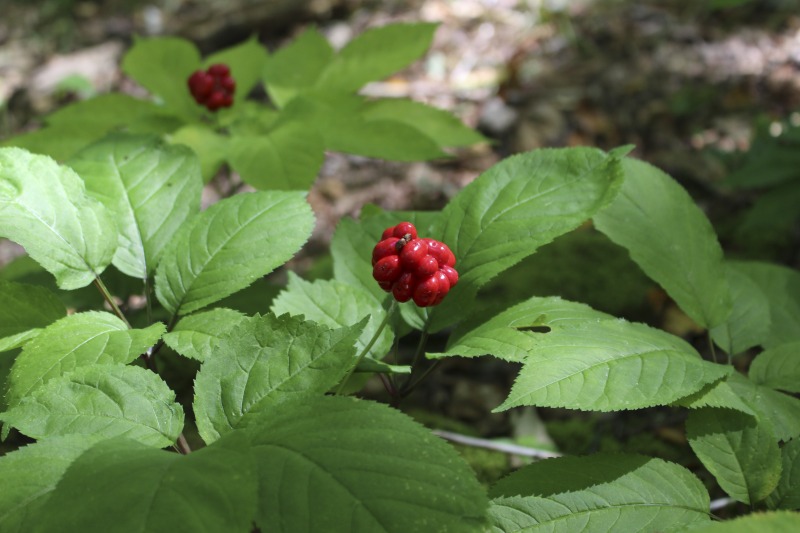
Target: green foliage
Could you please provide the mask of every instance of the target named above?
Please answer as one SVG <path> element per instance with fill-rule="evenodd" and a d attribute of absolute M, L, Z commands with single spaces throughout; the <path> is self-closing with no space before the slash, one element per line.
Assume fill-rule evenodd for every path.
<path fill-rule="evenodd" d="M 551 459 L 530 465 L 499 481 L 490 491 L 492 499 L 489 513 L 493 532 L 539 531 L 654 531 L 709 521 L 708 511 L 709 497 L 701 482 L 692 474 L 678 465 L 642 456 L 614 454 L 599 454 L 595 456 Z"/>
<path fill-rule="evenodd" d="M 760 354 L 751 364 L 749 376 L 754 382 L 771 388 L 800 394 L 800 342 L 792 342 L 766 350 Z"/>
<path fill-rule="evenodd" d="M 191 314 L 181 319 L 170 332 L 163 336 L 164 343 L 183 356 L 202 362 L 213 354 L 221 339 L 245 319 L 245 315 L 238 311 L 226 308 L 216 308 L 208 311 Z"/>
<path fill-rule="evenodd" d="M 18 347 L 38 334 L 40 330 L 65 315 L 66 311 L 63 304 L 51 291 L 44 287 L 0 280 L 0 351 L 5 351 Z"/>
<path fill-rule="evenodd" d="M 781 476 L 775 491 L 771 493 L 766 502 L 769 508 L 774 509 L 791 509 L 795 510 L 800 509 L 800 440 L 794 439 L 784 445 L 781 450 Z"/>

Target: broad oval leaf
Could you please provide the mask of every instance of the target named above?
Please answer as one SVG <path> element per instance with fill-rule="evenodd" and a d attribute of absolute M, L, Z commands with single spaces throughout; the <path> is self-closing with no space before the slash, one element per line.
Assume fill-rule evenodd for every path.
<path fill-rule="evenodd" d="M 241 175 L 241 179 L 258 190 L 307 190 L 315 181 L 324 159 L 324 146 L 322 138 L 313 128 L 299 122 L 284 122 L 264 135 L 236 136 L 230 140 L 228 158 L 231 167 Z"/>
<path fill-rule="evenodd" d="M 247 97 L 260 78 L 264 64 L 268 56 L 267 50 L 259 42 L 257 38 L 254 36 L 241 43 L 221 50 L 203 59 L 203 67 L 206 68 L 217 63 L 226 64 L 230 69 L 231 75 L 236 83 L 236 90 L 233 107 L 235 108 L 245 102 Z"/>
<path fill-rule="evenodd" d="M 366 321 L 347 328 L 333 330 L 298 317 L 268 315 L 257 315 L 242 322 L 220 341 L 215 356 L 206 360 L 196 378 L 194 407 L 199 433 L 207 444 L 239 426 L 247 413 L 263 410 L 289 398 L 324 393 L 339 382 L 354 363 L 355 343 Z"/>
<path fill-rule="evenodd" d="M 777 485 L 781 474 L 781 457 L 775 436 L 768 424 L 744 413 L 727 409 L 704 408 L 690 411 L 686 424 L 687 437 L 693 450 L 704 465 L 715 477 L 720 485 L 727 494 L 737 501 L 754 504 L 766 498 Z"/>
<path fill-rule="evenodd" d="M 246 318 L 241 312 L 225 308 L 216 308 L 211 310 L 190 315 L 182 318 L 170 332 L 165 334 L 163 338 L 165 344 L 181 355 L 203 362 L 210 357 L 222 338 Z"/>
<path fill-rule="evenodd" d="M 698 391 L 705 385 L 718 380 L 730 373 L 730 367 L 705 362 L 690 345 L 678 338 L 662 331 L 622 320 L 606 320 L 553 330 L 548 333 L 534 333 L 536 341 L 505 402 L 494 411 L 502 411 L 516 406 L 527 405 L 603 411 L 644 408 L 656 405 L 666 405 L 678 399 Z"/>
<path fill-rule="evenodd" d="M 337 396 L 333 397 L 316 397 L 281 404 L 280 409 L 265 411 L 253 419 L 249 427 L 255 460 L 259 470 L 260 487 L 257 523 L 263 530 L 291 533 L 395 533 L 427 533 L 435 531 L 471 532 L 482 531 L 487 502 L 484 489 L 479 485 L 473 472 L 451 447 L 405 415 L 384 405 Z"/>
<path fill-rule="evenodd" d="M 800 529 L 800 513 L 784 511 L 776 511 L 772 512 L 756 512 L 730 520 L 711 523 L 699 528 L 692 528 L 690 533 L 752 533 L 756 532 L 783 533 L 793 533 Z"/>
<path fill-rule="evenodd" d="M 220 134 L 203 124 L 188 124 L 170 134 L 168 140 L 172 143 L 186 146 L 192 149 L 199 158 L 202 178 L 204 183 L 211 181 L 225 161 L 229 151 L 230 138 Z"/>
<path fill-rule="evenodd" d="M 365 291 L 356 286 L 333 280 L 317 280 L 308 283 L 290 271 L 287 288 L 276 297 L 270 310 L 277 315 L 288 313 L 295 316 L 302 315 L 307 319 L 332 328 L 347 327 L 364 317 L 370 318 L 356 342 L 357 353 L 361 352 L 367 345 L 386 316 L 386 311 Z M 388 352 L 392 345 L 393 337 L 391 327 L 385 327 L 367 356 L 381 360 Z"/>
<path fill-rule="evenodd" d="M 550 242 L 556 237 L 576 228 L 613 199 L 622 176 L 618 157 L 591 148 L 536 150 L 507 158 L 485 172 L 461 191 L 444 209 L 431 231 L 431 235 L 447 244 L 453 251 L 457 259 L 456 268 L 460 275 L 459 283 L 442 303 L 430 312 L 430 329 L 435 331 L 455 322 L 474 306 L 474 297 L 480 287 L 496 275 L 533 253 L 539 247 Z"/>
<path fill-rule="evenodd" d="M 197 158 L 187 147 L 166 145 L 159 137 L 144 135 L 117 134 L 105 138 L 78 153 L 69 161 L 69 165 L 83 177 L 88 192 L 102 203 L 115 218 L 119 232 L 119 245 L 112 262 L 119 270 L 133 277 L 145 280 L 155 268 L 164 250 L 180 226 L 190 217 L 199 211 L 203 183 Z"/>
<path fill-rule="evenodd" d="M 770 348 L 793 341 L 800 341 L 800 272 L 783 266 L 769 263 L 753 261 L 731 261 L 733 268 L 747 276 L 767 296 L 771 321 L 768 334 L 761 344 L 766 348 Z"/>
<path fill-rule="evenodd" d="M 413 23 L 409 24 L 392 24 L 369 29 L 349 42 L 328 64 L 317 79 L 316 86 L 326 90 L 355 92 L 368 82 L 382 79 L 405 67 L 423 55 L 429 47 L 437 25 L 429 23 Z"/>
<path fill-rule="evenodd" d="M 62 377 L 51 379 L 6 412 L 0 414 L 0 421 L 35 439 L 71 434 L 96 435 L 108 438 L 121 436 L 136 440 L 148 446 L 165 447 L 174 443 L 183 427 L 184 414 L 180 405 L 175 402 L 175 394 L 158 375 L 140 367 L 107 364 L 84 366 Z"/>
<path fill-rule="evenodd" d="M 594 456 L 550 459 L 532 464 L 499 481 L 489 492 L 494 498 L 488 511 L 494 532 L 562 532 L 659 531 L 708 521 L 709 495 L 700 480 L 683 467 L 658 459 L 641 456 L 617 454 L 599 454 Z"/>
<path fill-rule="evenodd" d="M 741 272 L 730 264 L 725 263 L 725 274 L 731 291 L 732 307 L 731 315 L 722 323 L 711 330 L 712 337 L 716 344 L 726 350 L 728 354 L 733 355 L 740 354 L 753 347 L 759 345 L 766 340 L 771 326 L 770 309 L 770 303 L 764 292 L 748 276 Z"/>
<path fill-rule="evenodd" d="M 292 257 L 309 238 L 313 224 L 313 214 L 302 192 L 289 192 L 265 191 L 238 195 L 218 202 L 185 223 L 173 239 L 156 271 L 156 294 L 160 303 L 172 314 L 187 314 L 202 308 L 246 287 Z"/>
<path fill-rule="evenodd" d="M 727 384 L 756 415 L 760 423 L 764 423 L 770 427 L 777 441 L 787 441 L 800 436 L 800 399 L 769 388 L 754 382 L 738 372 L 733 372 L 726 379 Z"/>
<path fill-rule="evenodd" d="M 66 314 L 65 306 L 53 292 L 42 286 L 33 285 L 0 280 L 0 345 L 5 346 L 6 350 L 21 345 L 12 346 L 8 345 L 8 338 L 15 337 L 33 330 L 46 327 Z M 30 339 L 36 335 L 29 335 Z"/>
<path fill-rule="evenodd" d="M 441 353 L 426 354 L 430 358 L 438 358 L 450 356 L 471 357 L 490 355 L 509 361 L 523 362 L 533 347 L 537 344 L 536 337 L 531 335 L 528 331 L 538 331 L 580 324 L 587 321 L 608 320 L 615 318 L 595 310 L 585 304 L 563 300 L 558 297 L 533 297 L 504 311 L 475 327 L 467 325 L 458 327 L 448 340 L 447 349 Z"/>
<path fill-rule="evenodd" d="M 791 342 L 766 350 L 758 355 L 750 366 L 749 377 L 754 382 L 764 386 L 800 394 L 800 342 Z"/>
<path fill-rule="evenodd" d="M 781 449 L 781 457 L 782 461 L 781 476 L 777 486 L 774 491 L 770 494 L 766 501 L 767 506 L 772 509 L 791 509 L 795 510 L 800 509 L 800 439 L 793 439 L 784 445 Z"/>
<path fill-rule="evenodd" d="M 153 449 L 126 439 L 109 440 L 96 444 L 80 456 L 66 471 L 50 497 L 42 507 L 34 527 L 29 530 L 35 533 L 58 531 L 94 531 L 108 533 L 171 533 L 182 531 L 205 533 L 234 532 L 250 532 L 255 511 L 257 484 L 246 438 L 236 435 L 185 456 Z M 92 505 L 76 504 L 76 502 L 92 502 Z"/>
<path fill-rule="evenodd" d="M 281 108 L 302 89 L 312 87 L 321 73 L 328 65 L 334 54 L 333 49 L 324 36 L 312 27 L 307 29 L 287 45 L 282 47 L 268 58 L 263 69 L 263 79 L 272 100 Z"/>
<path fill-rule="evenodd" d="M 117 233 L 114 221 L 102 204 L 87 195 L 83 181 L 72 169 L 59 165 L 47 156 L 35 155 L 18 148 L 0 148 L 0 237 L 6 237 L 25 247 L 27 253 L 54 276 L 60 288 L 67 290 L 80 288 L 92 282 L 110 263 L 117 246 Z"/>
<path fill-rule="evenodd" d="M 660 170 L 642 161 L 627 159 L 623 163 L 625 179 L 620 193 L 610 206 L 594 216 L 595 225 L 614 242 L 628 249 L 632 258 L 648 276 L 660 284 L 688 316 L 703 327 L 710 328 L 723 323 L 731 313 L 731 302 L 728 284 L 723 267 L 723 254 L 711 223 L 685 190 L 672 178 Z"/>
<path fill-rule="evenodd" d="M 144 329 L 130 329 L 116 316 L 103 312 L 87 312 L 67 316 L 47 327 L 32 341 L 25 346 L 11 369 L 7 398 L 9 405 L 14 406 L 25 396 L 51 379 L 59 377 L 82 366 L 101 364 L 129 363 L 155 344 L 165 331 L 164 324 L 158 323 Z"/>
<path fill-rule="evenodd" d="M 31 531 L 31 525 L 41 514 L 41 508 L 70 464 L 87 449 L 94 444 L 95 440 L 82 435 L 76 436 L 55 437 L 26 446 L 0 457 L 0 477 L 4 484 L 4 490 L 0 492 L 0 531 L 7 533 L 27 533 Z"/>

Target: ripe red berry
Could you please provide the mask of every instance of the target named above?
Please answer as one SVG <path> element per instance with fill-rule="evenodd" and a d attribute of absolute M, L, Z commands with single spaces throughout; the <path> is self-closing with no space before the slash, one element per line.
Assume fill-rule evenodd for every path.
<path fill-rule="evenodd" d="M 449 282 L 450 288 L 454 287 L 457 283 L 459 278 L 458 273 L 455 269 L 447 265 L 443 265 L 439 270 L 444 273 L 447 277 Z"/>
<path fill-rule="evenodd" d="M 440 242 L 433 239 L 425 239 L 429 248 L 429 254 L 433 256 L 438 261 L 440 265 L 447 265 L 453 267 L 455 264 L 455 256 L 446 244 Z"/>
<path fill-rule="evenodd" d="M 417 232 L 415 226 L 409 222 L 401 222 L 394 227 L 393 236 L 400 238 L 407 234 L 411 234 L 411 239 L 417 239 Z"/>
<path fill-rule="evenodd" d="M 208 67 L 207 72 L 211 75 L 219 78 L 227 76 L 231 72 L 228 66 L 224 64 L 215 64 Z"/>
<path fill-rule="evenodd" d="M 427 278 L 419 282 L 414 291 L 413 298 L 415 304 L 421 307 L 425 307 L 433 304 L 439 294 L 440 283 L 439 279 L 434 275 Z"/>
<path fill-rule="evenodd" d="M 398 255 L 390 255 L 383 258 L 376 263 L 373 268 L 373 278 L 379 282 L 394 282 L 403 274 Z"/>
<path fill-rule="evenodd" d="M 389 255 L 397 255 L 395 244 L 400 240 L 394 237 L 390 237 L 380 241 L 374 248 L 372 254 L 372 264 L 373 266 L 381 259 Z"/>
<path fill-rule="evenodd" d="M 414 274 L 421 279 L 427 278 L 436 272 L 440 268 L 437 260 L 430 255 L 427 255 L 420 259 L 413 269 Z"/>
<path fill-rule="evenodd" d="M 416 285 L 416 281 L 413 275 L 408 272 L 404 272 L 394 284 L 392 291 L 393 295 L 398 302 L 405 302 L 411 299 Z"/>
<path fill-rule="evenodd" d="M 419 239 L 413 239 L 403 246 L 403 247 L 399 254 L 403 268 L 407 270 L 415 270 L 421 259 L 428 255 L 428 247 L 426 243 Z"/>
<path fill-rule="evenodd" d="M 190 92 L 198 104 L 203 105 L 212 112 L 224 107 L 229 107 L 233 105 L 233 96 L 236 86 L 235 80 L 230 75 L 230 70 L 228 66 L 223 64 L 216 64 L 211 66 L 205 71 L 199 70 L 193 73 L 187 81 Z"/>

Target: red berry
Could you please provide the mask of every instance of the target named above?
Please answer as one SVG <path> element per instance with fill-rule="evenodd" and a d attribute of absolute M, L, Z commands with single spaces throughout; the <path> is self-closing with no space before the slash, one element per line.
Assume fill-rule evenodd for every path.
<path fill-rule="evenodd" d="M 435 275 L 427 278 L 419 282 L 414 291 L 413 295 L 413 299 L 416 305 L 422 307 L 431 306 L 438 296 L 440 285 L 439 279 Z"/>
<path fill-rule="evenodd" d="M 389 255 L 379 260 L 373 267 L 373 276 L 376 281 L 381 282 L 394 282 L 403 274 L 398 255 Z"/>
<path fill-rule="evenodd" d="M 413 275 L 408 272 L 404 272 L 394 284 L 392 292 L 396 300 L 401 303 L 410 300 L 416 286 L 416 281 Z"/>
<path fill-rule="evenodd" d="M 236 83 L 234 79 L 228 76 L 221 79 L 220 82 L 220 86 L 227 91 L 231 96 L 235 91 L 236 87 Z"/>
<path fill-rule="evenodd" d="M 385 291 L 387 292 L 391 291 L 394 284 L 394 282 L 386 281 L 378 283 L 381 288 Z"/>
<path fill-rule="evenodd" d="M 450 288 L 454 287 L 457 283 L 459 278 L 458 273 L 455 269 L 447 265 L 443 265 L 439 270 L 444 273 L 447 277 L 449 282 Z"/>
<path fill-rule="evenodd" d="M 433 256 L 438 261 L 440 265 L 447 265 L 451 267 L 455 265 L 455 256 L 446 244 L 445 244 L 433 239 L 426 239 L 429 249 L 429 254 Z"/>
<path fill-rule="evenodd" d="M 229 94 L 225 94 L 224 93 L 221 107 L 231 107 L 233 103 L 233 99 L 231 95 Z"/>
<path fill-rule="evenodd" d="M 198 103 L 202 103 L 210 94 L 214 85 L 213 78 L 203 71 L 197 71 L 191 75 L 188 81 L 190 92 Z"/>
<path fill-rule="evenodd" d="M 208 67 L 207 72 L 211 75 L 215 77 L 219 78 L 227 76 L 231 72 L 228 66 L 224 64 L 218 63 L 220 64 L 215 64 Z"/>
<path fill-rule="evenodd" d="M 393 237 L 394 227 L 394 226 L 387 228 L 383 231 L 382 235 L 381 240 L 384 240 L 388 238 Z"/>
<path fill-rule="evenodd" d="M 224 106 L 225 102 L 225 95 L 220 92 L 213 92 L 208 98 L 206 102 L 206 106 L 210 111 L 214 111 Z"/>
<path fill-rule="evenodd" d="M 398 238 L 402 238 L 405 234 L 410 234 L 412 239 L 417 239 L 417 233 L 416 229 L 412 223 L 408 222 L 401 222 L 394 227 L 393 235 Z"/>
<path fill-rule="evenodd" d="M 439 283 L 439 288 L 437 296 L 431 304 L 432 305 L 438 305 L 443 299 L 450 290 L 450 284 L 448 279 L 445 273 L 439 270 L 432 276 L 438 279 Z"/>
<path fill-rule="evenodd" d="M 414 274 L 421 279 L 427 278 L 435 273 L 439 269 L 439 265 L 436 259 L 430 255 L 426 255 L 418 262 L 413 270 Z"/>
<path fill-rule="evenodd" d="M 428 255 L 428 247 L 426 243 L 419 239 L 413 239 L 403 246 L 399 254 L 402 266 L 406 270 L 415 270 L 422 258 Z"/>
<path fill-rule="evenodd" d="M 390 255 L 397 255 L 395 244 L 400 240 L 394 237 L 390 237 L 380 241 L 374 248 L 372 254 L 372 263 L 373 267 L 380 259 Z"/>

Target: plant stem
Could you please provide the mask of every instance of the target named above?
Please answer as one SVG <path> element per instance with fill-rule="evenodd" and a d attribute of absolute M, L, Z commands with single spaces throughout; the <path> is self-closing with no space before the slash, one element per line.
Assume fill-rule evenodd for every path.
<path fill-rule="evenodd" d="M 718 362 L 714 344 L 711 337 L 710 331 L 708 331 L 707 334 L 707 338 L 710 351 L 714 363 Z"/>
<path fill-rule="evenodd" d="M 152 324 L 152 313 L 151 292 L 152 288 L 150 284 L 150 280 L 149 275 L 144 281 L 144 292 L 146 312 L 147 323 L 148 325 Z"/>
<path fill-rule="evenodd" d="M 402 389 L 401 392 L 401 397 L 405 397 L 409 395 L 418 385 L 426 379 L 428 375 L 434 371 L 439 365 L 441 363 L 441 359 L 437 359 L 427 368 L 420 377 L 412 382 L 410 378 L 409 381 Z"/>
<path fill-rule="evenodd" d="M 400 392 L 401 397 L 405 397 L 411 389 L 414 371 L 418 368 L 429 335 L 427 330 L 428 326 L 427 321 L 424 326 L 415 352 L 411 364 L 411 374 L 405 384 L 401 387 Z M 420 380 L 415 380 L 413 386 L 416 387 Z M 422 377 L 427 376 L 428 372 L 425 372 Z"/>
<path fill-rule="evenodd" d="M 178 437 L 176 444 L 179 452 L 185 455 L 191 453 L 191 449 L 185 437 L 181 431 Z"/>
<path fill-rule="evenodd" d="M 120 309 L 117 305 L 113 297 L 106 286 L 102 281 L 99 276 L 95 276 L 94 283 L 103 296 L 106 302 L 110 305 L 116 316 L 122 320 L 128 328 L 128 329 L 132 329 L 130 324 Z"/>
<path fill-rule="evenodd" d="M 488 449 L 508 454 L 543 459 L 560 457 L 563 455 L 552 451 L 534 448 L 503 442 L 478 438 L 460 434 L 442 430 L 432 430 L 432 433 L 446 440 L 469 446 Z"/>
<path fill-rule="evenodd" d="M 340 395 L 346 383 L 355 371 L 358 365 L 363 359 L 378 339 L 389 320 L 395 309 L 396 305 L 395 301 L 393 299 L 385 316 L 373 336 L 357 358 L 355 363 L 342 380 L 335 392 L 336 395 Z"/>

